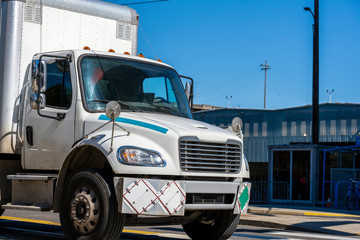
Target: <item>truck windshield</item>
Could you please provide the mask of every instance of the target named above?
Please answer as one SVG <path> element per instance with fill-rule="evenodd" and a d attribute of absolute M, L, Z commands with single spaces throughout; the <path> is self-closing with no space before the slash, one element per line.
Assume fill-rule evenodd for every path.
<path fill-rule="evenodd" d="M 105 110 L 106 103 L 113 100 L 119 102 L 123 110 L 128 111 L 155 112 L 191 118 L 191 114 L 181 81 L 175 71 L 169 68 L 160 66 L 154 64 L 144 63 L 136 61 L 126 60 L 119 58 L 92 56 L 86 56 L 81 59 L 80 66 L 86 104 L 87 108 L 91 111 Z"/>

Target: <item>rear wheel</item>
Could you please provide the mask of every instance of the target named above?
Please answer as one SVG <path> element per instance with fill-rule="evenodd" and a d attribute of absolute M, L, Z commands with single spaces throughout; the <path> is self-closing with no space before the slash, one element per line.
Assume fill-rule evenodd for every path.
<path fill-rule="evenodd" d="M 124 216 L 117 211 L 117 202 L 115 196 L 113 185 L 110 178 L 107 182 L 105 179 L 106 177 L 95 171 L 83 171 L 74 175 L 70 180 L 64 192 L 63 199 L 61 204 L 60 217 L 61 225 L 67 239 L 99 239 L 114 240 L 119 238 L 123 228 L 124 222 Z"/>
<path fill-rule="evenodd" d="M 240 219 L 240 215 L 236 214 L 237 215 L 233 214 L 233 211 L 223 211 L 217 210 L 219 211 L 211 211 L 207 212 L 189 223 L 183 225 L 184 230 L 191 239 L 196 240 L 200 240 L 204 239 L 211 240 L 224 240 L 229 238 L 233 234 L 237 227 Z"/>
<path fill-rule="evenodd" d="M 347 197 L 347 209 L 350 210 L 355 206 L 355 197 L 352 195 L 351 195 Z"/>

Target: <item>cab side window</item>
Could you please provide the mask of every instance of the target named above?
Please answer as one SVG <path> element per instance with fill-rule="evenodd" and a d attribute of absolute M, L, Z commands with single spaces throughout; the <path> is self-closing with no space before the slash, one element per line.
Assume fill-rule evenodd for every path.
<path fill-rule="evenodd" d="M 68 109 L 71 105 L 72 89 L 70 76 L 69 65 L 68 61 L 58 61 L 60 62 L 55 62 L 51 64 L 47 64 L 47 72 L 46 93 L 45 92 L 46 99 L 46 106 L 49 107 Z"/>

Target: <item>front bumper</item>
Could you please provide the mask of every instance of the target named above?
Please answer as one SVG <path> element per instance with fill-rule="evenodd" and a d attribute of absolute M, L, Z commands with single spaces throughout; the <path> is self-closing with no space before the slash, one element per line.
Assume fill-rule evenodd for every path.
<path fill-rule="evenodd" d="M 178 180 L 180 181 L 157 179 L 141 179 L 114 177 L 114 181 L 115 191 L 118 203 L 118 211 L 125 214 L 147 215 L 160 216 L 184 216 L 185 211 L 206 210 L 233 210 L 235 214 L 246 213 L 249 201 L 251 184 L 246 182 L 227 182 L 205 181 L 198 181 Z"/>

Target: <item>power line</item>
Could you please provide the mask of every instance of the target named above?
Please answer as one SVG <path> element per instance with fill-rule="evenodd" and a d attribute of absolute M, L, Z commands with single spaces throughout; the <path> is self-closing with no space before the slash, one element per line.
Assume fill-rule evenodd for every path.
<path fill-rule="evenodd" d="M 151 44 L 150 43 L 150 42 L 144 32 L 140 24 L 139 25 L 140 29 L 144 36 L 152 51 L 155 56 L 156 60 L 158 60 L 157 56 Z"/>
<path fill-rule="evenodd" d="M 218 90 L 218 88 L 217 87 L 222 85 L 223 87 L 224 83 L 226 83 L 235 80 L 236 78 L 238 82 L 240 77 L 240 80 L 243 80 L 249 77 L 254 75 L 254 74 L 258 73 L 259 67 L 256 67 L 256 68 L 243 73 L 230 78 L 226 80 L 220 81 L 219 82 L 219 83 L 206 87 L 208 88 L 203 88 L 199 91 L 200 93 L 206 91 L 208 92 L 208 90 L 212 91 L 213 90 Z"/>
<path fill-rule="evenodd" d="M 125 6 L 132 5 L 143 4 L 150 3 L 161 2 L 168 1 L 170 0 L 155 0 L 151 1 L 139 2 L 132 3 L 128 3 L 120 4 L 121 5 L 127 5 Z"/>

